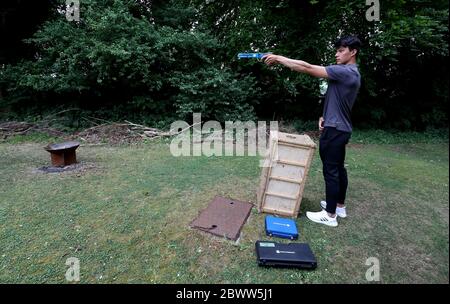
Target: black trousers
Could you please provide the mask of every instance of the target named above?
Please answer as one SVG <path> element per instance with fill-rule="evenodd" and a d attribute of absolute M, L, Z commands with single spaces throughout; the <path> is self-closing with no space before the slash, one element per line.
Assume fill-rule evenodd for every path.
<path fill-rule="evenodd" d="M 345 204 L 346 193 L 348 185 L 348 181 L 347 172 L 344 166 L 346 145 L 351 137 L 351 133 L 340 131 L 332 127 L 325 127 L 321 135 L 319 145 L 319 151 L 323 166 L 323 174 L 325 182 L 326 194 L 326 200 L 327 204 L 326 211 L 333 214 L 336 212 L 337 204 Z"/>

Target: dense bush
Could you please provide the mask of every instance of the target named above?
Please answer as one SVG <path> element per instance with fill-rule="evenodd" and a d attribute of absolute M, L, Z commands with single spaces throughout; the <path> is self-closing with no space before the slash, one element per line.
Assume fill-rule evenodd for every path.
<path fill-rule="evenodd" d="M 90 109 L 95 108 L 115 111 L 126 117 L 137 113 L 157 119 L 172 118 L 186 118 L 194 111 L 201 111 L 205 118 L 225 119 L 254 118 L 255 91 L 252 76 L 239 75 L 227 68 L 222 68 L 214 58 L 214 54 L 220 46 L 215 38 L 209 34 L 193 30 L 189 24 L 184 25 L 182 20 L 166 20 L 174 8 L 169 4 L 160 6 L 155 16 L 150 11 L 143 15 L 138 15 L 141 4 L 131 1 L 115 1 L 83 1 L 80 22 L 68 22 L 63 14 L 47 22 L 27 41 L 38 50 L 33 60 L 24 60 L 15 65 L 10 65 L 2 70 L 2 83 L 6 89 L 6 101 L 12 106 L 24 107 L 26 99 L 30 104 L 41 103 L 43 107 L 49 107 L 53 104 L 62 104 Z M 189 13 L 190 9 L 184 9 L 184 13 Z"/>

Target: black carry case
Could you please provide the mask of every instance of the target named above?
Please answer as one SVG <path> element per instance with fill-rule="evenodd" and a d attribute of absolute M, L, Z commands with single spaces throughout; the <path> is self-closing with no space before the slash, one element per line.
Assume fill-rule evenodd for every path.
<path fill-rule="evenodd" d="M 308 244 L 304 243 L 289 243 L 289 244 L 266 241 L 257 241 L 255 245 L 257 258 L 259 266 L 268 266 L 291 267 L 306 269 L 315 269 L 317 266 L 317 262 L 315 257 Z"/>

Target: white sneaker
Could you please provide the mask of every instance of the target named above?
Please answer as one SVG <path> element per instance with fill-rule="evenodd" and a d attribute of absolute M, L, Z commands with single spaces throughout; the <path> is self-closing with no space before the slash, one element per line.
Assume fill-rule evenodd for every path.
<path fill-rule="evenodd" d="M 337 217 L 337 215 L 333 218 L 328 215 L 327 211 L 323 210 L 322 211 L 316 212 L 306 212 L 306 216 L 312 221 L 318 223 L 323 224 L 334 227 L 338 226 Z"/>
<path fill-rule="evenodd" d="M 346 218 L 347 217 L 346 208 L 347 207 L 337 207 L 336 209 L 336 213 L 338 216 L 342 218 Z M 326 205 L 327 205 L 326 201 L 321 201 L 320 204 L 323 209 L 326 209 Z"/>

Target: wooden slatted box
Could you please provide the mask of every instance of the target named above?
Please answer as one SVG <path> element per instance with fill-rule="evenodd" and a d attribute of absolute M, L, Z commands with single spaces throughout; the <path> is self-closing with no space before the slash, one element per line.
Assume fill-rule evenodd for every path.
<path fill-rule="evenodd" d="M 281 215 L 295 218 L 298 216 L 304 188 L 308 173 L 315 151 L 316 145 L 308 135 L 304 135 L 284 133 L 275 131 L 270 133 L 269 149 L 265 161 L 265 166 L 262 170 L 257 196 L 258 211 L 261 212 Z"/>

